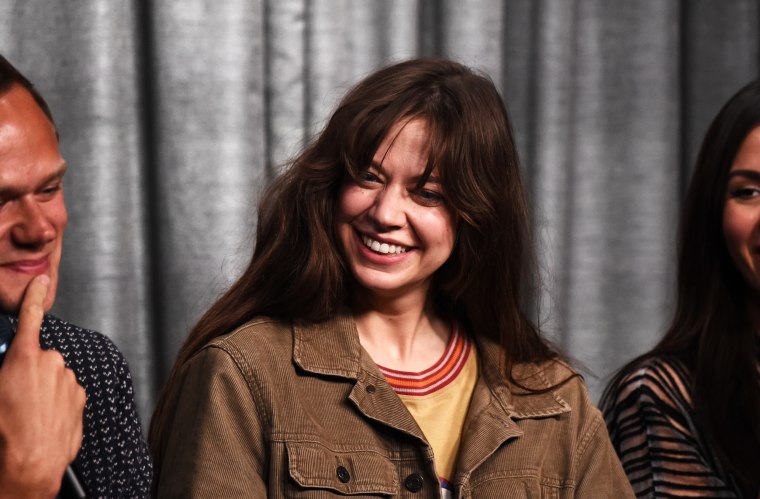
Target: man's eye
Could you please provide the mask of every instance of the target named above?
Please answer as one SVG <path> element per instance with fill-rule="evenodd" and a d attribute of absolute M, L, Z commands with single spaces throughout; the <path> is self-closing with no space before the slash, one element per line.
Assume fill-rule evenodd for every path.
<path fill-rule="evenodd" d="M 54 184 L 56 185 L 51 185 L 45 188 L 41 191 L 40 191 L 43 196 L 46 197 L 51 197 L 61 190 L 61 184 Z"/>

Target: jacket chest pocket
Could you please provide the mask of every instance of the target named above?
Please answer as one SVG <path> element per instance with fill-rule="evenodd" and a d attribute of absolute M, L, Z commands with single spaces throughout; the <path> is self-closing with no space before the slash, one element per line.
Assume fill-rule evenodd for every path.
<path fill-rule="evenodd" d="M 541 483 L 539 479 L 534 477 L 491 477 L 491 478 L 474 483 L 469 493 L 465 493 L 462 497 L 465 499 L 484 497 L 496 497 L 506 499 L 560 499 L 559 488 L 551 486 Z"/>
<path fill-rule="evenodd" d="M 364 449 L 335 451 L 315 442 L 287 442 L 286 447 L 289 477 L 292 483 L 287 497 L 326 498 L 340 496 L 365 497 L 386 497 L 395 495 L 400 488 L 395 468 L 388 458 L 374 451 Z"/>

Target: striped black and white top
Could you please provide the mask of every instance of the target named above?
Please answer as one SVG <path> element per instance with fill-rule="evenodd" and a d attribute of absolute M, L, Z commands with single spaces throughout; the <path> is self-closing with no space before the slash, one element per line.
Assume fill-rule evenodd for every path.
<path fill-rule="evenodd" d="M 669 357 L 648 359 L 626 376 L 617 388 L 612 406 L 603 408 L 611 439 L 636 494 L 640 498 L 708 497 L 722 498 L 742 497 L 734 480 L 722 468 L 713 452 L 697 431 L 689 384 L 689 372 L 682 361 Z"/>

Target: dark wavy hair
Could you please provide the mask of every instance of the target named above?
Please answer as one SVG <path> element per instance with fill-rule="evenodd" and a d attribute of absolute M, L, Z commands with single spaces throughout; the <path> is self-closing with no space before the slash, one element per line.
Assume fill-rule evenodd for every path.
<path fill-rule="evenodd" d="M 369 166 L 382 140 L 399 120 L 422 118 L 429 127 L 430 151 L 424 178 L 436 167 L 449 208 L 458 221 L 455 246 L 449 260 L 436 272 L 432 288 L 439 303 L 445 303 L 471 333 L 488 337 L 503 345 L 503 372 L 512 382 L 511 366 L 519 362 L 541 362 L 558 357 L 524 312 L 522 299 L 534 276 L 534 259 L 529 227 L 530 220 L 513 135 L 504 104 L 491 80 L 458 63 L 440 59 L 415 59 L 386 67 L 367 76 L 343 98 L 322 132 L 269 187 L 259 205 L 255 252 L 242 277 L 209 309 L 192 330 L 180 352 L 160 399 L 149 431 L 158 473 L 160 469 L 159 438 L 167 422 L 164 407 L 167 394 L 178 388 L 178 373 L 189 358 L 212 339 L 235 329 L 259 314 L 284 320 L 313 322 L 327 320 L 345 305 L 352 278 L 342 257 L 334 222 L 339 187 L 346 178 L 355 178 Z"/>
<path fill-rule="evenodd" d="M 690 369 L 693 400 L 699 428 L 717 454 L 722 463 L 736 478 L 743 490 L 760 490 L 760 386 L 758 382 L 757 332 L 750 320 L 749 309 L 758 305 L 750 302 L 750 289 L 729 255 L 723 231 L 723 216 L 729 172 L 740 147 L 748 134 L 760 124 L 760 81 L 754 81 L 744 87 L 725 104 L 711 124 L 701 146 L 682 212 L 679 240 L 676 310 L 672 322 L 664 337 L 653 349 L 630 362 L 613 377 L 604 392 L 601 406 L 608 407 L 614 405 L 615 393 L 622 380 L 642 362 L 653 357 L 674 356 L 681 359 Z"/>

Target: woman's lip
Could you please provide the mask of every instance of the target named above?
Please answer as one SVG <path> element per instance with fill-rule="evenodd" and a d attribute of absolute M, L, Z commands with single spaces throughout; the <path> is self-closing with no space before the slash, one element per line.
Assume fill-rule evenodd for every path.
<path fill-rule="evenodd" d="M 384 264 L 395 263 L 409 257 L 415 250 L 411 247 L 402 253 L 389 253 L 385 254 L 374 251 L 366 246 L 362 240 L 362 234 L 355 230 L 355 241 L 359 251 L 364 256 L 362 257 L 371 262 L 379 264 Z"/>
<path fill-rule="evenodd" d="M 49 268 L 49 263 L 47 257 L 34 260 L 22 260 L 6 263 L 1 266 L 3 267 L 16 272 L 32 274 L 37 274 L 45 272 Z"/>
<path fill-rule="evenodd" d="M 358 229 L 354 228 L 355 232 L 360 239 L 363 237 L 367 237 L 373 240 L 375 240 L 382 244 L 383 243 L 400 247 L 405 248 L 408 250 L 414 249 L 414 246 L 407 244 L 402 243 L 395 240 L 384 238 L 376 234 L 362 231 Z"/>

